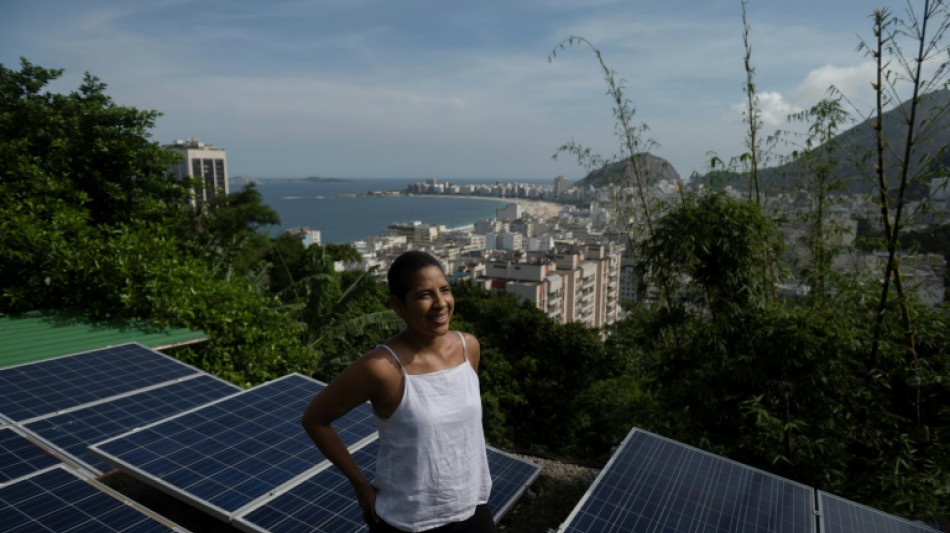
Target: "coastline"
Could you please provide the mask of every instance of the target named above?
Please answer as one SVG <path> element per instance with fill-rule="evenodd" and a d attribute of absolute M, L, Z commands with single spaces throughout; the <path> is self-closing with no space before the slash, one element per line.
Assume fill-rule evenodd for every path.
<path fill-rule="evenodd" d="M 405 196 L 418 197 L 449 198 L 452 199 L 457 198 L 477 200 L 483 200 L 496 201 L 500 203 L 507 204 L 515 203 L 520 205 L 524 208 L 525 212 L 540 219 L 545 220 L 556 217 L 565 206 L 564 204 L 543 200 L 537 200 L 521 198 L 511 198 L 465 195 L 425 194 L 416 194 L 406 193 Z"/>

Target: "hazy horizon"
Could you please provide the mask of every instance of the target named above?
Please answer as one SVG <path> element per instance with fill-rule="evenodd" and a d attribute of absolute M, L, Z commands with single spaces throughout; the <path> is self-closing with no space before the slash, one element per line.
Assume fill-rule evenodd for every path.
<path fill-rule="evenodd" d="M 18 70 L 20 56 L 42 67 L 66 69 L 63 78 L 50 88 L 55 91 L 75 91 L 86 71 L 101 78 L 117 104 L 161 111 L 152 138 L 162 144 L 190 137 L 227 149 L 230 174 L 241 175 L 356 177 L 395 176 L 533 181 L 564 175 L 575 182 L 587 173 L 571 156 L 551 157 L 561 145 L 574 140 L 611 160 L 619 147 L 602 71 L 589 49 L 571 46 L 549 62 L 551 51 L 571 34 L 585 37 L 601 50 L 606 62 L 626 84 L 626 95 L 637 110 L 634 123 L 646 123 L 660 147 L 650 152 L 669 161 L 682 178 L 705 170 L 711 150 L 726 160 L 745 151 L 742 112 L 744 82 L 741 1 L 732 0 L 654 2 L 609 0 L 580 3 L 558 0 L 458 3 L 413 0 L 396 4 L 374 0 L 235 4 L 193 0 L 119 1 L 17 0 L 0 5 L 0 64 Z M 859 0 L 747 3 L 752 57 L 765 135 L 784 125 L 785 116 L 816 104 L 832 82 L 854 102 L 866 103 L 874 69 L 870 59 L 855 51 L 860 36 L 871 38 L 871 6 Z"/>

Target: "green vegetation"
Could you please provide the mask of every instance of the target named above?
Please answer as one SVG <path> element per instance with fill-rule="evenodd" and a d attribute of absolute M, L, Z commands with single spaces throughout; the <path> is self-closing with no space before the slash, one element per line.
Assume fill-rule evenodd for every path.
<path fill-rule="evenodd" d="M 623 362 L 621 373 L 597 380 L 582 391 L 564 391 L 575 396 L 577 410 L 562 412 L 579 432 L 589 428 L 617 439 L 633 424 L 903 516 L 926 519 L 950 515 L 950 383 L 946 379 L 950 357 L 950 316 L 945 308 L 925 307 L 906 289 L 899 256 L 927 235 L 942 235 L 943 228 L 907 233 L 910 191 L 924 189 L 928 178 L 947 174 L 942 162 L 945 151 L 946 60 L 944 38 L 950 19 L 942 2 L 929 2 L 899 18 L 884 10 L 874 12 L 874 43 L 860 47 L 877 63 L 878 104 L 864 123 L 841 136 L 838 131 L 849 121 L 845 97 L 832 88 L 827 99 L 789 119 L 807 127 L 804 133 L 782 132 L 763 141 L 745 1 L 742 6 L 745 82 L 746 152 L 728 161 L 712 157 L 712 171 L 696 185 L 727 181 L 745 193 L 742 200 L 716 193 L 692 192 L 666 204 L 642 197 L 629 202 L 628 234 L 645 282 L 659 290 L 656 303 L 631 307 L 627 318 L 609 328 L 606 344 L 611 361 Z M 882 271 L 846 276 L 832 269 L 833 259 L 847 248 L 834 244 L 841 230 L 829 215 L 853 175 L 864 177 L 880 206 L 880 241 L 861 240 L 863 248 L 882 251 L 887 262 Z M 641 161 L 646 155 L 629 153 L 645 129 L 629 127 L 632 107 L 598 49 L 584 38 L 572 37 L 560 45 L 589 46 L 604 71 L 622 151 L 617 160 Z M 777 172 L 784 173 L 786 190 L 809 204 L 799 219 L 781 220 L 769 209 Z M 786 260 L 779 245 L 779 227 L 791 223 L 801 226 L 806 259 L 796 264 Z M 788 142 L 796 148 L 765 181 L 759 165 L 773 157 L 769 150 Z M 779 283 L 803 280 L 811 290 L 801 298 L 782 299 L 775 289 Z M 638 195 L 641 177 L 634 166 L 627 174 L 631 183 L 615 182 Z M 561 149 L 590 160 L 590 150 L 572 141 Z M 923 246 L 946 253 L 936 238 Z M 571 444 L 598 443 L 596 435 Z M 586 454 L 604 454 L 607 448 L 587 449 Z M 921 71 L 929 63 L 929 79 Z M 900 95 L 911 95 L 901 106 Z"/>
<path fill-rule="evenodd" d="M 639 151 L 654 144 L 641 139 L 646 127 L 632 125 L 633 109 L 599 52 L 588 41 L 574 37 L 563 44 L 589 46 L 604 70 L 618 119 L 623 159 L 633 172 L 626 213 L 629 241 L 646 282 L 661 289 L 659 301 L 629 307 L 627 317 L 604 331 L 555 322 L 507 293 L 488 293 L 466 283 L 455 284 L 456 328 L 473 332 L 481 340 L 486 433 L 493 444 L 602 461 L 633 425 L 638 426 L 911 519 L 950 515 L 950 321 L 947 309 L 926 307 L 901 287 L 899 255 L 911 239 L 946 254 L 946 225 L 934 233 L 901 231 L 902 193 L 927 176 L 928 166 L 900 181 L 897 197 L 881 185 L 883 242 L 876 246 L 895 260 L 885 271 L 862 278 L 841 276 L 831 269 L 833 226 L 824 216 L 836 193 L 839 160 L 832 144 L 842 117 L 838 100 L 831 99 L 796 117 L 809 131 L 793 161 L 812 178 L 799 184 L 815 208 L 803 219 L 810 260 L 804 266 L 784 262 L 778 222 L 767 209 L 768 192 L 755 167 L 763 160 L 746 24 L 748 153 L 738 158 L 739 174 L 749 180 L 745 199 L 714 193 L 684 193 L 668 206 L 648 196 L 652 168 Z M 171 155 L 148 138 L 157 113 L 116 106 L 105 93 L 105 85 L 90 75 L 73 94 L 51 94 L 43 89 L 61 74 L 23 61 L 18 71 L 0 66 L 0 312 L 10 314 L 45 308 L 80 308 L 94 317 L 125 316 L 207 331 L 212 341 L 178 351 L 176 356 L 242 385 L 251 385 L 295 371 L 326 380 L 397 327 L 384 287 L 371 272 L 336 273 L 332 262 L 358 259 L 349 246 L 304 247 L 295 237 L 268 238 L 260 228 L 278 220 L 251 185 L 196 211 L 188 203 L 188 185 L 167 175 Z M 816 288 L 805 297 L 787 300 L 776 295 L 775 284 L 795 274 Z M 910 29 L 884 13 L 877 14 L 875 32 L 881 42 Z M 561 149 L 593 162 L 589 151 L 572 142 Z M 907 164 L 885 160 L 873 177 Z M 911 143 L 905 162 L 921 157 Z M 864 158 L 892 157 L 886 149 Z"/>
<path fill-rule="evenodd" d="M 195 211 L 188 203 L 188 184 L 167 174 L 173 155 L 148 138 L 158 113 L 117 106 L 105 93 L 106 86 L 88 73 L 79 89 L 69 94 L 53 94 L 43 89 L 62 74 L 22 61 L 20 71 L 0 68 L 0 312 L 14 313 L 37 309 L 78 308 L 95 318 L 123 316 L 147 319 L 159 325 L 204 329 L 212 341 L 180 350 L 177 356 L 241 385 L 251 385 L 292 372 L 313 374 L 324 359 L 320 354 L 337 350 L 323 346 L 346 331 L 360 333 L 359 326 L 391 327 L 393 320 L 364 318 L 365 313 L 386 311 L 386 301 L 378 292 L 366 294 L 366 282 L 342 284 L 344 280 L 332 270 L 331 258 L 350 259 L 355 251 L 338 247 L 316 248 L 305 252 L 299 239 L 270 240 L 259 231 L 262 226 L 278 222 L 276 212 L 261 204 L 260 194 L 250 186 Z M 347 343 L 359 347 L 363 335 L 348 336 Z M 358 306 L 350 303 L 364 295 Z"/>

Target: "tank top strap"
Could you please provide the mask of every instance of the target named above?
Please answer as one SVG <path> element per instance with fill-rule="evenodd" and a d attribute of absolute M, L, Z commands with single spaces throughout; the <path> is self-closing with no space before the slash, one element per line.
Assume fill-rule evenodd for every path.
<path fill-rule="evenodd" d="M 467 354 L 467 348 L 465 339 L 464 335 L 461 331 L 457 331 L 462 343 L 463 352 L 463 356 L 466 362 L 468 361 Z"/>
<path fill-rule="evenodd" d="M 381 347 L 388 351 L 395 360 L 399 366 L 401 370 L 404 375 L 408 375 L 408 373 L 405 369 L 398 357 L 395 353 L 388 345 L 384 344 L 378 344 L 377 347 Z M 464 344 L 464 339 L 463 342 Z"/>

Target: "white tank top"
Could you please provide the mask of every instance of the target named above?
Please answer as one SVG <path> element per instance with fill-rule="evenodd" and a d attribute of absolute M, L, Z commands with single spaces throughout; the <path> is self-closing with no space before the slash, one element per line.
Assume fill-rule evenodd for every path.
<path fill-rule="evenodd" d="M 478 377 L 467 358 L 464 336 L 459 331 L 465 362 L 455 367 L 421 375 L 409 375 L 389 346 L 383 345 L 395 358 L 404 376 L 404 391 L 400 404 L 388 419 L 376 417 L 380 445 L 374 485 L 378 490 L 375 509 L 378 516 L 389 524 L 405 531 L 416 532 L 467 519 L 473 515 L 476 506 L 487 502 L 492 490 L 482 425 L 482 412 Z"/>

